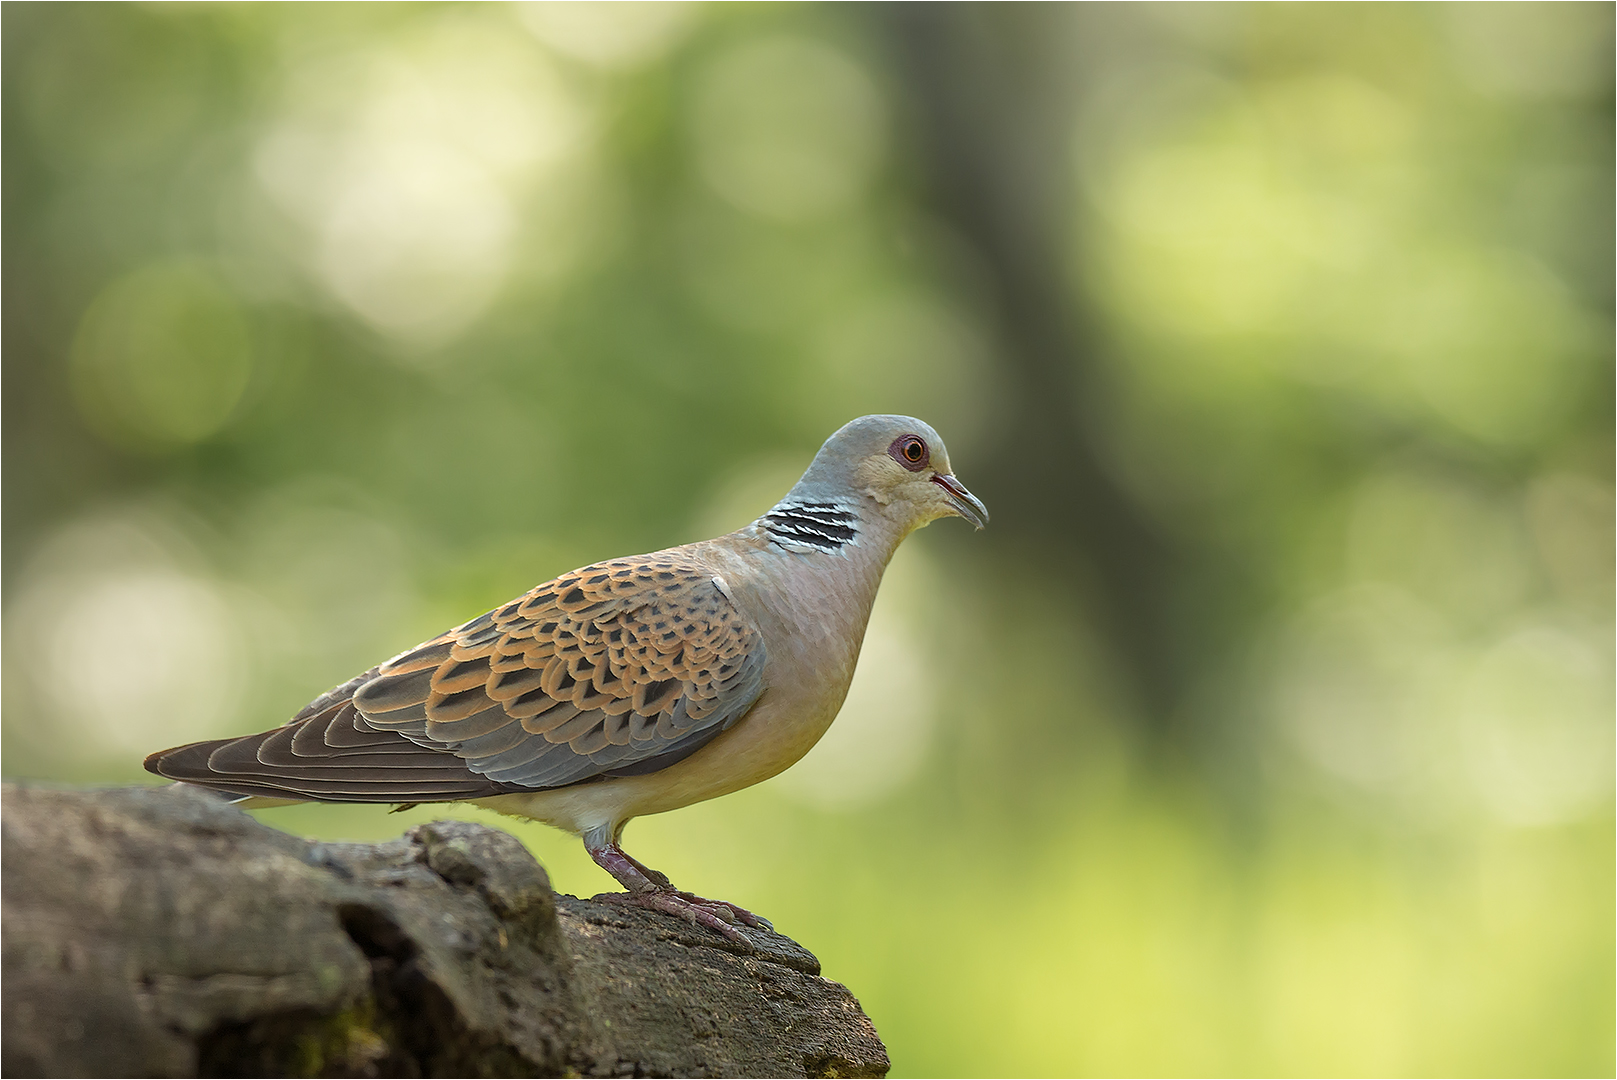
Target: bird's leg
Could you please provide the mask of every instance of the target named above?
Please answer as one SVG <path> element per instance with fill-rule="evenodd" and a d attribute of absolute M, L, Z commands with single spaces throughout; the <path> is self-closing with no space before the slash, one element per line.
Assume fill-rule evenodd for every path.
<path fill-rule="evenodd" d="M 669 878 L 664 874 L 650 867 L 636 859 L 621 848 L 617 847 L 618 854 L 629 862 L 635 868 L 648 879 L 661 888 L 675 891 Z"/>
<path fill-rule="evenodd" d="M 706 898 L 674 887 L 666 875 L 640 862 L 617 845 L 612 845 L 617 847 L 617 853 L 646 877 L 663 889 L 682 899 L 698 905 L 704 905 L 718 910 L 719 916 L 729 922 L 739 922 L 746 925 L 773 930 L 772 923 L 746 909 L 728 902 Z"/>
<path fill-rule="evenodd" d="M 732 941 L 750 946 L 750 941 L 731 924 L 738 923 L 773 930 L 769 922 L 739 906 L 709 899 L 675 889 L 667 877 L 630 856 L 611 838 L 593 834 L 586 836 L 586 847 L 592 859 L 627 889 L 626 893 L 599 894 L 594 900 L 644 907 L 673 914 L 716 931 Z"/>
<path fill-rule="evenodd" d="M 614 844 L 619 854 L 649 879 L 674 895 L 696 904 L 709 906 L 720 910 L 720 917 L 733 922 L 738 921 L 746 925 L 773 931 L 772 923 L 746 909 L 728 902 L 706 898 L 674 887 L 666 875 L 650 867 L 631 856 L 618 845 Z"/>
<path fill-rule="evenodd" d="M 666 876 L 645 866 L 629 856 L 615 843 L 608 841 L 599 845 L 586 843 L 587 851 L 596 863 L 610 874 L 631 893 L 635 894 L 662 891 L 672 891 L 672 886 Z"/>

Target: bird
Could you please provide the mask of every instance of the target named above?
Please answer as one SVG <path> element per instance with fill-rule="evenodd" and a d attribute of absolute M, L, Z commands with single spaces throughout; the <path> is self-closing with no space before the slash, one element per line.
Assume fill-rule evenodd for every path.
<path fill-rule="evenodd" d="M 729 794 L 775 776 L 801 758 L 829 728 L 846 697 L 882 574 L 900 543 L 917 528 L 954 515 L 982 529 L 989 521 L 987 507 L 954 476 L 943 440 L 926 422 L 903 415 L 868 415 L 846 423 L 825 442 L 795 485 L 762 517 L 728 535 L 641 555 L 609 559 L 563 574 L 488 612 L 400 653 L 314 699 L 283 726 L 246 736 L 189 743 L 148 755 L 144 768 L 167 779 L 212 790 L 252 806 L 304 801 L 378 803 L 466 802 L 555 826 L 581 837 L 589 856 L 627 890 L 596 898 L 674 914 L 746 945 L 737 925 L 772 928 L 768 921 L 739 906 L 683 891 L 623 850 L 622 835 L 628 821 Z"/>

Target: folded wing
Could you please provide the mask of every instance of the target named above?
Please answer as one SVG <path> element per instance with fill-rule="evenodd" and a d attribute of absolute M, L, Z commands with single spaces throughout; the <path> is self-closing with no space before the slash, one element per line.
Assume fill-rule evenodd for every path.
<path fill-rule="evenodd" d="M 196 743 L 151 755 L 145 767 L 161 775 L 243 794 L 366 802 L 441 801 L 564 786 L 602 778 L 654 772 L 689 756 L 745 715 L 763 692 L 764 645 L 758 632 L 734 607 L 708 571 L 677 554 L 661 553 L 589 566 L 539 586 L 524 596 L 406 652 L 313 701 L 285 727 L 238 739 Z"/>

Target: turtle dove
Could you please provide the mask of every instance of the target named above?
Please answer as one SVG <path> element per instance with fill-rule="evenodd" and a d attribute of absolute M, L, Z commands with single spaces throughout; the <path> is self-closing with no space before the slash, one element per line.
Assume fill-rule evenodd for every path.
<path fill-rule="evenodd" d="M 982 528 L 988 511 L 953 475 L 943 442 L 928 424 L 905 416 L 875 415 L 855 419 L 831 436 L 787 496 L 752 524 L 728 535 L 649 554 L 607 560 L 567 573 L 365 672 L 317 698 L 282 727 L 249 736 L 189 744 L 149 755 L 145 768 L 164 777 L 252 800 L 400 803 L 463 801 L 542 821 L 580 835 L 591 857 L 629 891 L 606 898 L 674 913 L 742 941 L 733 924 L 769 925 L 743 908 L 675 890 L 667 878 L 629 856 L 619 843 L 627 821 L 724 795 L 767 779 L 799 760 L 828 729 L 847 693 L 881 575 L 901 540 L 940 516 L 960 516 Z"/>

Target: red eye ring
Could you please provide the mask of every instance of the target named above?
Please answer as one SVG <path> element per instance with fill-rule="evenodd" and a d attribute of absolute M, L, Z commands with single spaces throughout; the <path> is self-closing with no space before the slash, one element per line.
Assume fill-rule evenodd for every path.
<path fill-rule="evenodd" d="M 890 446 L 888 452 L 900 465 L 912 472 L 918 472 L 927 467 L 930 459 L 930 451 L 925 441 L 916 435 L 910 434 L 899 437 Z"/>

